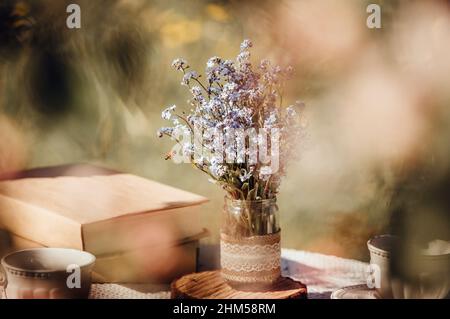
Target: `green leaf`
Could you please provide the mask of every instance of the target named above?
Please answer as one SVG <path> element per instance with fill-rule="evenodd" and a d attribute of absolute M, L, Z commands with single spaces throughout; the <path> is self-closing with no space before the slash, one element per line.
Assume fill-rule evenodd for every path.
<path fill-rule="evenodd" d="M 247 200 L 252 200 L 252 197 L 253 199 L 255 193 L 255 189 L 253 189 L 249 191 L 247 196 Z"/>
<path fill-rule="evenodd" d="M 245 197 L 246 193 L 248 195 L 249 188 L 249 184 L 247 182 L 243 184 L 241 188 L 242 191 Z"/>
<path fill-rule="evenodd" d="M 254 188 L 249 191 L 247 196 L 247 200 L 254 200 L 256 198 L 258 189 L 258 183 L 256 183 Z"/>

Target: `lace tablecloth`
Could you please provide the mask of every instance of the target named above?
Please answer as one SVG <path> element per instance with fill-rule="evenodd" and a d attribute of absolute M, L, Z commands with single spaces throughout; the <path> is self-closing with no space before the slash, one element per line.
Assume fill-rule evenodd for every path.
<path fill-rule="evenodd" d="M 282 249 L 282 265 L 283 275 L 288 276 L 294 279 L 298 280 L 307 285 L 309 299 L 329 299 L 332 292 L 343 287 L 348 286 L 366 283 L 368 263 L 350 259 L 346 259 L 322 254 L 286 249 Z"/>
<path fill-rule="evenodd" d="M 313 299 L 328 299 L 333 291 L 343 287 L 351 285 L 362 284 L 366 282 L 366 272 L 368 264 L 363 262 L 316 253 L 287 249 L 282 249 L 282 270 L 284 275 L 300 281 L 307 285 L 308 289 L 308 298 Z M 163 299 L 170 298 L 169 287 L 157 292 L 154 287 L 152 292 L 145 292 L 132 287 L 128 287 L 116 284 L 93 284 L 90 298 L 97 299 L 120 299 L 124 298 L 143 299 Z"/>
<path fill-rule="evenodd" d="M 148 292 L 144 292 L 127 287 L 117 284 L 93 284 L 91 290 L 89 298 L 92 299 L 170 299 L 170 291 Z"/>

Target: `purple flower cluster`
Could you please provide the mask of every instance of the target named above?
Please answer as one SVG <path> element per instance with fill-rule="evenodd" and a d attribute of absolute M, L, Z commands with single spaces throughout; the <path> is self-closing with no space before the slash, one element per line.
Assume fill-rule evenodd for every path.
<path fill-rule="evenodd" d="M 233 198 L 250 200 L 272 198 L 276 196 L 280 183 L 280 178 L 285 175 L 286 163 L 293 157 L 297 142 L 304 136 L 303 103 L 298 102 L 285 108 L 282 104 L 281 92 L 285 82 L 291 76 L 292 68 L 288 67 L 284 69 L 279 66 L 274 66 L 267 60 L 261 61 L 258 67 L 254 68 L 250 60 L 250 49 L 253 45 L 250 40 L 243 40 L 236 60 L 228 60 L 216 56 L 209 59 L 206 64 L 205 80 L 196 71 L 190 71 L 187 61 L 183 59 L 175 59 L 172 64 L 173 68 L 183 73 L 181 84 L 189 88 L 192 98 L 188 101 L 191 109 L 190 113 L 178 115 L 174 105 L 167 108 L 161 113 L 163 119 L 172 121 L 172 126 L 160 128 L 158 136 L 167 135 L 174 139 L 181 148 L 181 154 L 188 157 L 189 161 L 196 167 L 209 175 L 214 182 L 222 186 Z M 277 143 L 278 162 L 275 170 L 254 159 L 261 158 L 261 150 L 250 145 L 266 143 L 266 147 L 273 150 L 273 146 Z M 276 131 L 278 140 L 268 138 L 260 132 L 271 134 Z M 201 132 L 200 140 L 195 132 Z"/>

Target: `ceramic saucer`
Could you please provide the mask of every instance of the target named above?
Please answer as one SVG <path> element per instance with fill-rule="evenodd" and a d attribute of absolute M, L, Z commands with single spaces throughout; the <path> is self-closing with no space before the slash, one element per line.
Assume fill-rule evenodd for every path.
<path fill-rule="evenodd" d="M 331 299 L 380 299 L 380 298 L 375 290 L 373 289 L 368 288 L 367 285 L 363 284 L 362 285 L 358 285 L 348 286 L 335 291 L 331 294 Z"/>

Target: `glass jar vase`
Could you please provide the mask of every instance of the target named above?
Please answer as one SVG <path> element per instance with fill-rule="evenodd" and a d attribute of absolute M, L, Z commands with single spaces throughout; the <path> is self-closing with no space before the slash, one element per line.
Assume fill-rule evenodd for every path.
<path fill-rule="evenodd" d="M 221 257 L 222 277 L 232 286 L 242 290 L 269 287 L 281 277 L 280 262 L 281 251 L 280 244 L 280 229 L 278 219 L 278 209 L 276 198 L 260 200 L 236 200 L 225 196 L 225 203 L 223 211 L 223 218 L 221 232 Z"/>

